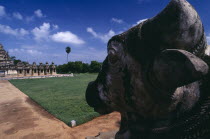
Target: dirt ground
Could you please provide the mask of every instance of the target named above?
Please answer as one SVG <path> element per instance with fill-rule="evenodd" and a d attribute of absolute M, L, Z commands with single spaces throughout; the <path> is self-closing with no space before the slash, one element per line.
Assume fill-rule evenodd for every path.
<path fill-rule="evenodd" d="M 7 81 L 5 80 L 0 80 L 0 139 L 43 139 L 41 138 L 48 139 L 58 138 L 67 139 L 83 139 L 87 136 L 96 136 L 100 132 L 105 132 L 109 131 L 118 130 L 119 128 L 120 114 L 116 112 L 96 118 L 93 120 L 82 125 L 72 128 L 67 125 L 50 114 L 38 105 L 27 96 Z"/>

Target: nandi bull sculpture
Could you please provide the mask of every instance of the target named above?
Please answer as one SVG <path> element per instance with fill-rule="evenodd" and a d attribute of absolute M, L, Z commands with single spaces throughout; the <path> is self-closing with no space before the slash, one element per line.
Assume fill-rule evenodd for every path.
<path fill-rule="evenodd" d="M 109 40 L 107 49 L 108 55 L 103 63 L 102 68 L 97 78 L 94 82 L 89 83 L 86 93 L 86 99 L 88 104 L 101 114 L 106 114 L 116 110 L 121 113 L 121 124 L 120 129 L 115 136 L 116 139 L 205 139 L 210 138 L 210 80 L 208 64 L 204 62 L 206 58 L 205 52 L 207 44 L 203 26 L 199 16 L 192 6 L 185 0 L 171 0 L 167 7 L 158 15 L 139 24 L 133 27 L 127 31 L 119 35 L 114 36 Z"/>

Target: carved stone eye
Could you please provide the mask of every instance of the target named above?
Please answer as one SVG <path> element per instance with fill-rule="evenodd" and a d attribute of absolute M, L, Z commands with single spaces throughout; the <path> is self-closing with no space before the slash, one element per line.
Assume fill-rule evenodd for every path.
<path fill-rule="evenodd" d="M 118 56 L 115 50 L 111 49 L 108 51 L 108 59 L 111 64 L 115 64 L 118 60 Z"/>
<path fill-rule="evenodd" d="M 119 58 L 121 54 L 120 55 L 122 47 L 122 43 L 121 43 L 117 41 L 111 41 L 109 45 L 108 46 L 108 57 L 109 63 L 114 64 L 118 62 L 119 60 Z"/>

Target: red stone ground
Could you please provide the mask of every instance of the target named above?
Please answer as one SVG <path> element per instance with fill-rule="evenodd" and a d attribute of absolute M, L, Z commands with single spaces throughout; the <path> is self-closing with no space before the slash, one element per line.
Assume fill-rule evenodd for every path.
<path fill-rule="evenodd" d="M 119 129 L 119 125 L 120 117 L 119 113 L 115 112 L 108 115 L 102 116 L 95 119 L 82 125 L 72 128 L 68 126 L 47 112 L 42 108 L 34 102 L 27 96 L 7 81 L 0 80 L 0 139 L 22 138 L 23 139 L 39 139 L 43 138 L 45 139 L 49 138 L 50 139 L 54 138 L 71 139 L 83 139 L 87 136 L 96 136 L 100 132 L 105 132 Z"/>

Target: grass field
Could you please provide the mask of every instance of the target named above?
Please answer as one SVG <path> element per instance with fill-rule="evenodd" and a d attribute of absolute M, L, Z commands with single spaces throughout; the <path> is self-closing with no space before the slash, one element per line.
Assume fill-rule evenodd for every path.
<path fill-rule="evenodd" d="M 87 105 L 85 98 L 85 92 L 88 82 L 95 80 L 96 76 L 96 74 L 79 74 L 74 77 L 66 77 L 54 78 L 36 79 L 14 80 L 10 80 L 10 82 L 18 88 L 32 99 L 39 104 L 50 113 L 67 124 L 70 125 L 70 121 L 72 120 L 76 120 L 78 125 L 86 122 L 89 121 L 95 117 L 100 115 L 98 113 L 94 112 L 92 108 Z"/>

